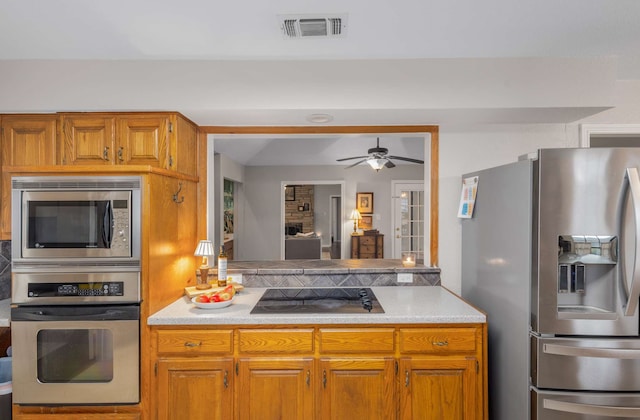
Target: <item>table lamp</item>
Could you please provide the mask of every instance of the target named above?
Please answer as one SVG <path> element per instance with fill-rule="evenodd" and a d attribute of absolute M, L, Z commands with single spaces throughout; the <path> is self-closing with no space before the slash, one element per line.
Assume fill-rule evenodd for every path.
<path fill-rule="evenodd" d="M 358 221 L 362 219 L 362 217 L 360 213 L 357 209 L 354 209 L 351 214 L 350 219 L 354 221 L 354 229 L 353 234 L 357 234 L 357 225 Z"/>
<path fill-rule="evenodd" d="M 196 289 L 205 289 L 212 288 L 208 281 L 208 272 L 210 267 L 208 265 L 208 257 L 215 255 L 214 250 L 213 243 L 208 240 L 201 240 L 198 245 L 194 253 L 195 256 L 202 256 L 202 263 L 199 268 L 200 272 L 200 277 L 196 285 Z"/>

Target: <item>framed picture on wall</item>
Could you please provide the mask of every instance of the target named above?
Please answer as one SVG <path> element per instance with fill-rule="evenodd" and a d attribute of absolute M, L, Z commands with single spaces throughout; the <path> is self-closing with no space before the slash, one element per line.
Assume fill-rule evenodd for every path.
<path fill-rule="evenodd" d="M 365 230 L 369 230 L 373 228 L 372 224 L 373 216 L 371 215 L 363 215 L 361 220 L 358 221 L 359 229 Z"/>
<path fill-rule="evenodd" d="M 286 187 L 285 185 L 285 201 L 295 201 L 295 186 L 291 185 L 287 185 Z"/>
<path fill-rule="evenodd" d="M 356 193 L 356 207 L 358 211 L 362 214 L 373 214 L 373 192 L 364 192 L 362 193 Z"/>

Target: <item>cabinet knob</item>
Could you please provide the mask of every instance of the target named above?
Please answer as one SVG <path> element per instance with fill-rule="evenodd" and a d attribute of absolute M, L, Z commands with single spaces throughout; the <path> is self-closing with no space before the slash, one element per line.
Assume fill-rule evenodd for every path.
<path fill-rule="evenodd" d="M 187 347 L 191 348 L 198 347 L 202 344 L 201 340 L 200 342 L 185 342 L 184 346 Z"/>
<path fill-rule="evenodd" d="M 109 161 L 109 147 L 104 147 L 103 154 L 103 158 L 105 161 Z"/>
<path fill-rule="evenodd" d="M 124 151 L 123 147 L 119 147 L 118 150 L 117 154 L 119 162 L 124 162 L 124 157 L 123 155 Z"/>

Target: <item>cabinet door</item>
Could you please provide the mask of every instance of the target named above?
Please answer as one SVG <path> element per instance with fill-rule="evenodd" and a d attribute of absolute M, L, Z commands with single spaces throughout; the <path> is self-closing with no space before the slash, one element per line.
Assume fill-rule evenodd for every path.
<path fill-rule="evenodd" d="M 114 149 L 115 121 L 115 117 L 99 116 L 89 114 L 85 115 L 62 116 L 61 121 L 63 140 L 61 158 L 62 163 L 66 165 L 111 165 L 115 163 L 116 153 Z"/>
<path fill-rule="evenodd" d="M 312 384 L 313 362 L 312 358 L 276 359 L 262 358 L 247 358 L 239 360 L 239 374 L 238 383 L 239 389 L 236 400 L 237 414 L 237 419 L 242 420 L 312 420 L 314 416 L 314 388 Z"/>
<path fill-rule="evenodd" d="M 31 116 L 17 115 L 14 116 L 3 116 L 2 123 L 2 167 L 13 166 L 31 166 L 56 165 L 56 115 Z M 11 235 L 11 175 L 2 170 L 2 191 L 0 236 L 1 239 L 10 239 Z"/>
<path fill-rule="evenodd" d="M 169 117 L 165 115 L 160 116 L 156 115 L 133 115 L 131 116 L 121 116 L 117 118 L 118 136 L 116 140 L 116 163 L 130 165 L 147 165 L 167 169 L 168 167 L 168 135 Z"/>
<path fill-rule="evenodd" d="M 482 405 L 476 398 L 478 387 L 476 359 L 471 357 L 444 357 L 425 359 L 401 359 L 400 366 L 400 420 L 417 420 L 421 419 L 438 420 L 467 420 L 482 419 Z"/>
<path fill-rule="evenodd" d="M 173 130 L 170 134 L 170 145 L 168 165 L 168 169 L 174 170 L 178 172 L 192 176 L 197 176 L 197 156 L 198 148 L 197 137 L 198 139 L 197 127 L 179 115 L 174 115 L 171 117 Z"/>
<path fill-rule="evenodd" d="M 231 358 L 211 359 L 197 358 L 199 359 L 164 359 L 158 361 L 158 420 L 230 420 L 233 414 L 232 385 L 232 371 L 233 363 Z"/>
<path fill-rule="evenodd" d="M 366 419 L 371 420 L 387 420 L 396 418 L 394 359 L 390 357 L 383 358 L 328 358 L 320 359 L 320 378 L 321 383 L 320 400 L 321 419 L 342 420 Z"/>

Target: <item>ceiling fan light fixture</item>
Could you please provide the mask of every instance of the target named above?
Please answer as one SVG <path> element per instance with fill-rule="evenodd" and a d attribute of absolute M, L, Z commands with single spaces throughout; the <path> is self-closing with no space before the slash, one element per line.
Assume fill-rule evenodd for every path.
<path fill-rule="evenodd" d="M 387 162 L 387 159 L 375 158 L 371 158 L 373 159 L 369 159 L 366 161 L 374 170 L 378 171 L 383 168 L 384 168 Z"/>

